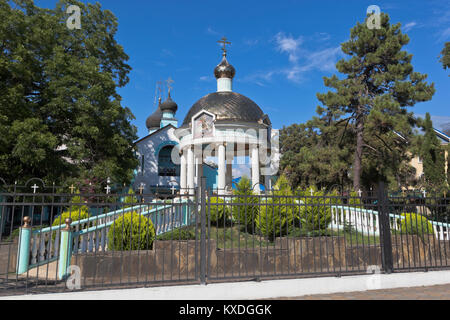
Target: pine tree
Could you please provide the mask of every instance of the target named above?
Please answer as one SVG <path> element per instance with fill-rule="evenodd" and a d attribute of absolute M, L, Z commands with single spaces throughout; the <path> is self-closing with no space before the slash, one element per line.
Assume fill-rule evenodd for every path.
<path fill-rule="evenodd" d="M 372 178 L 371 182 L 381 179 L 387 180 L 387 176 L 397 171 L 407 157 L 407 142 L 412 133 L 412 127 L 414 123 L 414 116 L 407 111 L 407 107 L 412 107 L 417 102 L 430 100 L 435 92 L 434 84 L 428 85 L 425 81 L 427 76 L 414 71 L 411 63 L 412 55 L 401 49 L 410 42 L 408 36 L 401 33 L 400 24 L 391 25 L 388 14 L 381 13 L 381 29 L 369 29 L 365 23 L 359 23 L 351 29 L 350 40 L 342 44 L 342 51 L 349 56 L 349 60 L 341 59 L 336 66 L 339 72 L 347 76 L 341 80 L 335 75 L 330 78 L 325 77 L 324 82 L 326 86 L 335 90 L 317 96 L 324 106 L 324 113 L 336 114 L 336 118 L 345 118 L 352 135 L 355 148 L 352 168 L 353 172 L 353 186 L 356 190 L 361 188 L 361 179 L 363 172 Z"/>
<path fill-rule="evenodd" d="M 344 121 L 336 122 L 329 114 L 322 117 L 315 117 L 305 124 L 296 124 L 283 128 L 280 133 L 280 143 L 282 155 L 280 166 L 282 171 L 288 178 L 294 189 L 299 188 L 306 188 L 310 186 L 315 186 L 318 188 L 330 188 L 334 185 L 345 186 L 349 186 L 349 166 L 353 149 L 348 140 L 349 136 L 344 134 L 346 130 Z M 323 112 L 319 107 L 318 113 Z"/>
<path fill-rule="evenodd" d="M 126 63 L 128 57 L 115 39 L 117 20 L 111 12 L 102 9 L 100 4 L 85 4 L 79 1 L 60 0 L 54 9 L 42 9 L 36 6 L 32 0 L 0 0 L 0 176 L 6 180 L 23 182 L 32 177 L 36 177 L 59 184 L 70 183 L 81 178 L 103 180 L 109 177 L 115 182 L 129 182 L 137 163 L 132 148 L 133 141 L 137 139 L 136 129 L 130 122 L 134 117 L 129 109 L 121 105 L 121 98 L 116 90 L 128 82 L 128 74 L 131 69 Z M 70 4 L 81 7 L 81 30 L 69 30 L 66 25 L 67 16 L 66 9 Z"/>
<path fill-rule="evenodd" d="M 425 119 L 423 128 L 425 132 L 422 142 L 421 149 L 421 156 L 423 164 L 423 169 L 426 185 L 430 189 L 441 190 L 445 185 L 446 176 L 445 173 L 445 154 L 442 146 L 434 131 L 431 119 L 428 112 Z"/>

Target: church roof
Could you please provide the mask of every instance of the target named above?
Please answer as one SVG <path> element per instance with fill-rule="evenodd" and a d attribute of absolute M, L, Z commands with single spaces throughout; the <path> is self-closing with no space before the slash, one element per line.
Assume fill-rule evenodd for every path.
<path fill-rule="evenodd" d="M 146 125 L 149 130 L 152 129 L 159 129 L 160 127 L 160 125 L 163 114 L 160 108 L 161 106 L 160 104 L 157 109 L 153 114 L 148 117 L 146 121 Z"/>
<path fill-rule="evenodd" d="M 192 106 L 183 122 L 183 126 L 189 126 L 192 117 L 202 110 L 205 110 L 216 115 L 216 121 L 230 121 L 253 122 L 257 123 L 264 119 L 265 115 L 259 106 L 250 99 L 238 93 L 232 92 L 214 92 L 203 97 Z"/>
<path fill-rule="evenodd" d="M 149 134 L 148 135 L 141 138 L 134 142 L 134 146 L 135 145 L 155 135 L 160 132 L 171 128 L 176 129 L 176 127 L 171 124 L 168 125 L 162 128 L 159 128 L 155 131 Z"/>

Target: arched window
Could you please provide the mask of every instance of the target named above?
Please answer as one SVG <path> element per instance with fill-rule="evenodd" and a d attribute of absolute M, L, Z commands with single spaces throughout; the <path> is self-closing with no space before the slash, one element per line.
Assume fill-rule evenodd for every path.
<path fill-rule="evenodd" d="M 174 147 L 175 146 L 171 145 L 165 147 L 160 150 L 158 157 L 158 170 L 159 176 L 180 176 L 180 166 L 173 163 L 171 158 L 171 154 Z"/>

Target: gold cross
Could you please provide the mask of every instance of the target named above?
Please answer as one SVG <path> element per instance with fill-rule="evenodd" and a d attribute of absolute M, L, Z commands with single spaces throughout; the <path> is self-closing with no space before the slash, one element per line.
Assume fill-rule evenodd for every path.
<path fill-rule="evenodd" d="M 68 189 L 70 189 L 72 194 L 74 193 L 74 189 L 75 189 L 74 185 L 72 184 L 70 188 Z"/>
<path fill-rule="evenodd" d="M 222 48 L 223 54 L 225 57 L 227 52 L 226 48 L 226 45 L 231 45 L 231 42 L 228 42 L 226 37 L 224 37 L 220 40 L 216 42 L 220 43 L 223 47 Z"/>
<path fill-rule="evenodd" d="M 169 92 L 172 88 L 172 84 L 174 83 L 174 80 L 170 77 L 165 81 L 167 85 Z"/>

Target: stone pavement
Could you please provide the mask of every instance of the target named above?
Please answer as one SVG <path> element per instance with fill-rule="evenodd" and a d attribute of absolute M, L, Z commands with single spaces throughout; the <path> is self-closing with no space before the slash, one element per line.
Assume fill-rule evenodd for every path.
<path fill-rule="evenodd" d="M 314 295 L 310 295 L 298 297 L 280 298 L 273 300 L 450 300 L 450 284 L 445 285 L 429 286 L 423 287 L 401 288 L 391 289 L 375 290 L 359 292 L 338 293 L 332 294 Z"/>

